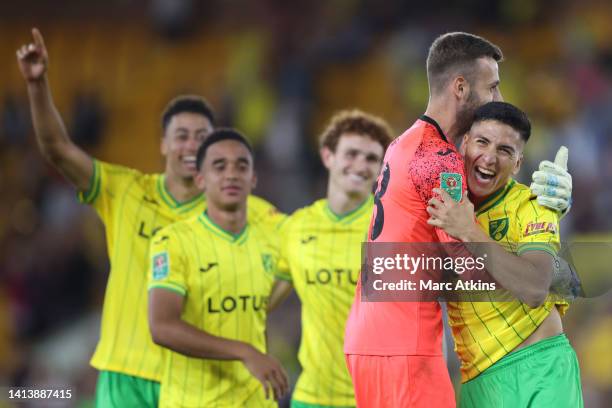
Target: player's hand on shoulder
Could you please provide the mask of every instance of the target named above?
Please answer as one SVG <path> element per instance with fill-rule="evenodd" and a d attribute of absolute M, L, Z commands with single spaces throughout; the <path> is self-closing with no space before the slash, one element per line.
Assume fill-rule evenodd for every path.
<path fill-rule="evenodd" d="M 266 399 L 273 397 L 277 400 L 281 398 L 287 393 L 289 388 L 288 383 L 288 377 L 285 371 L 278 361 L 273 357 L 262 353 L 251 347 L 249 351 L 242 361 L 251 374 L 261 382 L 264 387 Z"/>
<path fill-rule="evenodd" d="M 35 82 L 40 80 L 46 73 L 48 64 L 48 55 L 42 35 L 38 29 L 33 28 L 32 31 L 33 42 L 25 45 L 18 49 L 16 53 L 20 70 L 25 80 L 29 82 Z"/>

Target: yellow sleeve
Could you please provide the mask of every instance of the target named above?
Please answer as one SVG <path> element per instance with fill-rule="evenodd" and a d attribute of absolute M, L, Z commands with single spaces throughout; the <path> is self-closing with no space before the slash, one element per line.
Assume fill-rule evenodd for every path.
<path fill-rule="evenodd" d="M 81 203 L 92 205 L 104 221 L 109 218 L 113 208 L 114 199 L 118 197 L 120 189 L 138 176 L 140 173 L 135 170 L 122 166 L 108 163 L 93 159 L 93 165 L 94 167 L 87 191 L 79 191 L 76 196 Z"/>
<path fill-rule="evenodd" d="M 289 238 L 290 222 L 291 217 L 287 217 L 279 226 L 278 233 L 280 238 L 280 242 L 279 259 L 277 264 L 277 268 L 275 276 L 278 279 L 287 281 L 292 282 L 292 279 L 289 261 Z"/>
<path fill-rule="evenodd" d="M 547 252 L 555 257 L 560 248 L 559 221 L 559 213 L 539 205 L 534 196 L 521 205 L 517 211 L 517 218 L 519 225 L 519 233 L 517 254 L 520 255 L 525 252 L 538 250 Z"/>
<path fill-rule="evenodd" d="M 186 253 L 180 244 L 179 239 L 172 229 L 165 228 L 156 233 L 150 245 L 150 258 L 148 275 L 149 279 L 149 289 L 154 288 L 164 288 L 178 293 L 184 296 L 188 291 L 187 279 L 186 279 L 188 268 Z"/>
<path fill-rule="evenodd" d="M 248 218 L 251 223 L 263 223 L 278 227 L 282 224 L 287 217 L 287 215 L 281 212 L 273 205 L 269 202 L 257 196 L 249 195 L 247 203 Z"/>

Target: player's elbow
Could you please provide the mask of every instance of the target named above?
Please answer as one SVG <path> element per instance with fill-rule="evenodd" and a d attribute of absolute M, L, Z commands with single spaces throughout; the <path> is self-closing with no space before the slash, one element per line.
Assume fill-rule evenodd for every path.
<path fill-rule="evenodd" d="M 46 161 L 53 165 L 57 165 L 61 162 L 62 158 L 61 150 L 60 152 L 57 148 L 51 147 L 53 146 L 43 145 L 40 150 L 42 155 Z"/>
<path fill-rule="evenodd" d="M 168 335 L 170 331 L 166 324 L 158 319 L 151 318 L 149 322 L 149 326 L 152 339 L 154 343 L 160 346 L 165 347 L 169 347 L 170 343 L 170 336 Z"/>
<path fill-rule="evenodd" d="M 156 323 L 153 319 L 150 319 L 149 326 L 151 337 L 154 343 L 158 345 L 163 346 L 163 332 L 164 331 L 160 330 L 160 325 Z"/>
<path fill-rule="evenodd" d="M 67 155 L 67 147 L 65 143 L 52 142 L 48 142 L 40 145 L 40 150 L 42 155 L 48 163 L 58 168 L 66 159 Z"/>
<path fill-rule="evenodd" d="M 523 303 L 527 304 L 531 309 L 537 308 L 543 305 L 548 295 L 548 290 L 546 289 L 534 288 L 534 289 L 524 294 L 522 299 Z"/>

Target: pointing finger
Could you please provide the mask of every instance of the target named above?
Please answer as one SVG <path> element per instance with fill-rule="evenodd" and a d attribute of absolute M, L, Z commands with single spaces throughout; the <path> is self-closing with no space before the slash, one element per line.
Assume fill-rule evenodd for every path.
<path fill-rule="evenodd" d="M 32 30 L 32 34 L 34 41 L 35 45 L 38 47 L 43 48 L 45 47 L 44 40 L 41 33 L 40 32 L 37 28 L 33 28 Z"/>

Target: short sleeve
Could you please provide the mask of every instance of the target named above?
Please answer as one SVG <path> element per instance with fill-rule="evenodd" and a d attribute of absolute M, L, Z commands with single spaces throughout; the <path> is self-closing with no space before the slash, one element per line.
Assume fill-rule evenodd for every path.
<path fill-rule="evenodd" d="M 292 282 L 291 270 L 289 260 L 290 238 L 289 234 L 290 234 L 291 217 L 287 217 L 285 221 L 279 226 L 278 234 L 280 238 L 279 253 L 279 259 L 277 264 L 277 268 L 275 276 L 278 279 L 287 281 Z"/>
<path fill-rule="evenodd" d="M 96 210 L 103 220 L 109 219 L 111 214 L 117 197 L 121 188 L 137 178 L 140 173 L 138 171 L 122 166 L 108 163 L 93 159 L 93 170 L 87 191 L 77 191 L 77 197 L 80 203 L 91 205 Z"/>
<path fill-rule="evenodd" d="M 434 197 L 433 189 L 441 187 L 441 179 L 443 173 L 455 174 L 459 176 L 453 178 L 455 182 L 459 181 L 462 195 L 467 190 L 467 182 L 464 171 L 463 159 L 453 146 L 439 139 L 424 140 L 418 147 L 413 160 L 408 166 L 408 173 L 417 192 L 425 207 L 430 199 Z M 443 230 L 436 227 L 434 230 L 438 239 L 442 243 L 459 242 L 460 241 L 450 236 Z"/>
<path fill-rule="evenodd" d="M 520 255 L 525 252 L 538 250 L 547 252 L 554 256 L 559 250 L 560 246 L 559 223 L 559 213 L 541 206 L 537 202 L 534 196 L 518 208 L 517 213 L 517 218 L 519 226 L 519 239 L 518 243 L 517 254 Z"/>
<path fill-rule="evenodd" d="M 93 170 L 92 175 L 89 181 L 89 186 L 87 191 L 77 191 L 77 197 L 79 201 L 84 204 L 91 204 L 96 201 L 100 194 L 101 177 L 101 172 L 107 164 L 94 159 L 93 161 Z"/>
<path fill-rule="evenodd" d="M 435 144 L 424 142 L 418 147 L 413 160 L 408 165 L 408 175 L 411 179 L 416 191 L 423 202 L 426 206 L 429 200 L 434 197 L 433 188 L 440 188 L 441 173 L 454 173 L 460 175 L 461 189 L 463 194 L 467 188 L 467 182 L 464 170 L 463 159 L 453 146 L 447 143 L 439 143 Z"/>
<path fill-rule="evenodd" d="M 156 234 L 150 245 L 150 256 L 148 272 L 149 282 L 149 289 L 154 288 L 162 288 L 173 291 L 182 295 L 186 295 L 188 290 L 187 279 L 188 266 L 186 253 L 180 244 L 177 234 L 165 227 Z"/>

